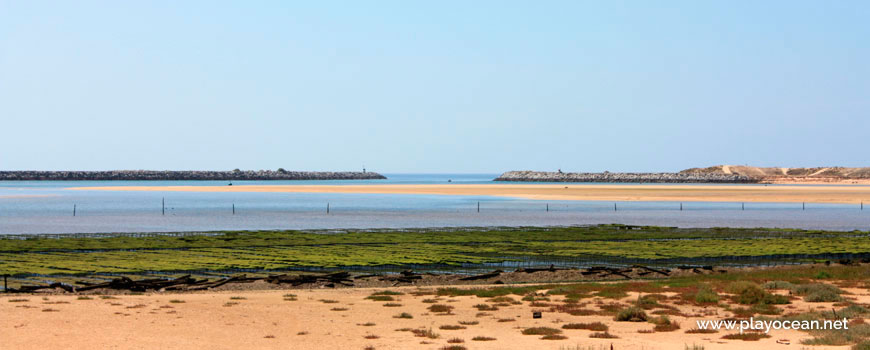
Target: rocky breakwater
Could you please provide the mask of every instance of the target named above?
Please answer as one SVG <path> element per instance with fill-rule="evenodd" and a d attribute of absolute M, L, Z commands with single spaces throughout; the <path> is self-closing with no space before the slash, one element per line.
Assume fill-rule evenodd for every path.
<path fill-rule="evenodd" d="M 236 170 L 230 171 L 170 171 L 136 170 L 96 171 L 0 171 L 0 181 L 63 181 L 86 180 L 100 181 L 111 180 L 243 180 L 360 180 L 387 179 L 383 175 L 372 172 L 323 172 L 272 170 Z"/>
<path fill-rule="evenodd" d="M 613 172 L 591 173 L 572 173 L 528 171 L 508 171 L 497 177 L 494 181 L 541 182 L 590 182 L 613 183 L 757 183 L 758 179 L 748 176 L 732 174 L 700 173 L 617 173 Z"/>

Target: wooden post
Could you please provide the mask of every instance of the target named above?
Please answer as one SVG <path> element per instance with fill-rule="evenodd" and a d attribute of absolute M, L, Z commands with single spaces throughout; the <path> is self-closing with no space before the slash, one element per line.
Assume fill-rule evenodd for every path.
<path fill-rule="evenodd" d="M 802 202 L 802 210 L 805 210 L 805 202 Z"/>
<path fill-rule="evenodd" d="M 234 203 L 232 205 L 232 212 L 233 216 L 235 214 L 235 210 Z"/>
<path fill-rule="evenodd" d="M 4 292 L 8 293 L 8 288 L 7 279 L 8 275 L 4 275 Z"/>
<path fill-rule="evenodd" d="M 76 204 L 74 204 L 73 216 L 75 217 L 76 215 Z"/>
<path fill-rule="evenodd" d="M 162 200 L 162 215 L 165 215 L 165 197 L 163 197 Z"/>
<path fill-rule="evenodd" d="M 480 210 L 480 203 L 478 200 L 477 205 L 477 211 L 479 214 Z"/>
<path fill-rule="evenodd" d="M 681 201 L 680 206 L 680 211 L 684 210 L 683 209 L 683 204 Z"/>
<path fill-rule="evenodd" d="M 330 212 L 330 205 L 331 204 L 327 203 L 326 213 L 329 214 Z"/>
<path fill-rule="evenodd" d="M 549 206 L 547 202 L 546 206 L 546 210 L 548 213 L 549 209 Z"/>
<path fill-rule="evenodd" d="M 863 201 L 861 201 L 860 206 L 860 210 L 863 210 Z"/>
<path fill-rule="evenodd" d="M 741 210 L 745 210 L 745 202 L 742 202 L 741 205 Z"/>
<path fill-rule="evenodd" d="M 618 204 L 614 203 L 614 211 L 617 211 L 617 205 Z"/>

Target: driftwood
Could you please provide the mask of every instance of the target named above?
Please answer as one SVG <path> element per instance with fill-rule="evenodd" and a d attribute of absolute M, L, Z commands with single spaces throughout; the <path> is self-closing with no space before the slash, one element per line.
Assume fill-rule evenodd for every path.
<path fill-rule="evenodd" d="M 410 270 L 406 270 L 401 272 L 397 275 L 392 275 L 384 276 L 379 279 L 382 281 L 393 281 L 395 286 L 401 283 L 413 283 L 418 280 L 422 280 L 422 275 L 414 272 Z"/>
<path fill-rule="evenodd" d="M 645 271 L 643 272 L 637 273 L 642 276 L 651 273 L 657 273 L 665 276 L 669 276 L 670 272 L 670 270 L 666 269 L 656 269 L 645 266 L 639 265 L 634 265 L 631 267 L 640 269 Z"/>
<path fill-rule="evenodd" d="M 464 277 L 459 279 L 461 281 L 466 281 L 479 280 L 492 278 L 497 277 L 504 271 L 500 270 L 496 270 L 490 273 Z"/>
<path fill-rule="evenodd" d="M 589 268 L 588 267 L 585 271 L 581 271 L 581 274 L 585 276 L 592 275 L 597 275 L 594 277 L 606 278 L 614 275 L 622 277 L 628 279 L 632 278 L 626 274 L 634 270 L 630 268 L 626 269 L 612 268 L 600 266 L 594 266 Z"/>
<path fill-rule="evenodd" d="M 549 272 L 553 272 L 561 270 L 569 270 L 569 268 L 557 268 L 553 265 L 552 264 L 547 268 L 520 268 L 514 271 L 517 272 L 531 273 L 547 271 Z"/>

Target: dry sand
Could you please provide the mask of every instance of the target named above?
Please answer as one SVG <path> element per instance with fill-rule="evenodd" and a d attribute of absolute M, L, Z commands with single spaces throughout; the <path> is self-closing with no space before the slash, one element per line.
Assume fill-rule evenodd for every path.
<path fill-rule="evenodd" d="M 693 328 L 695 319 L 728 317 L 728 313 L 720 309 L 691 306 L 677 306 L 690 317 L 673 316 L 683 327 L 676 331 L 641 334 L 637 331 L 652 329 L 653 325 L 645 322 L 615 322 L 610 316 L 579 316 L 545 311 L 541 319 L 532 319 L 532 308 L 527 301 L 519 305 L 504 306 L 483 316 L 473 306 L 486 300 L 472 296 L 438 297 L 438 303 L 453 306 L 452 315 L 437 315 L 428 311 L 423 299 L 436 297 L 431 295 L 419 296 L 408 294 L 397 296 L 400 307 L 385 307 L 384 303 L 364 299 L 377 289 L 317 289 L 311 290 L 207 292 L 191 294 L 172 294 L 122 295 L 107 300 L 94 295 L 91 300 L 79 300 L 75 295 L 34 295 L 0 296 L 0 344 L 3 349 L 193 349 L 363 349 L 369 345 L 377 349 L 441 349 L 452 338 L 462 338 L 467 349 L 609 349 L 611 343 L 615 349 L 683 349 L 686 344 L 703 345 L 705 350 L 728 349 L 800 349 L 799 341 L 809 336 L 801 331 L 771 331 L 772 337 L 754 342 L 720 339 L 731 331 L 721 331 L 717 334 L 686 334 L 685 330 Z M 565 340 L 543 340 L 538 336 L 520 334 L 523 328 L 539 326 L 558 328 L 567 323 L 603 321 L 619 339 L 592 339 L 588 330 L 564 330 Z M 807 311 L 812 308 L 830 310 L 832 303 L 805 303 L 797 299 L 794 304 L 785 306 L 789 312 Z M 405 327 L 431 329 L 440 335 L 437 339 L 418 337 L 409 332 L 396 330 Z M 460 321 L 479 321 L 460 330 L 440 330 L 441 325 L 458 325 Z M 850 290 L 859 301 L 868 302 L 867 290 Z M 609 303 L 614 300 L 595 297 L 587 308 L 596 309 L 596 300 Z M 389 289 L 406 293 L 418 290 L 415 286 Z M 392 317 L 402 312 L 411 313 L 413 319 L 400 319 Z M 297 295 L 297 301 L 287 301 L 281 296 L 289 292 Z M 638 297 L 635 293 L 619 301 L 628 305 Z M 474 336 L 494 337 L 495 341 L 471 341 Z M 820 346 L 812 349 L 845 349 L 849 347 Z M 791 345 L 776 344 L 779 339 L 788 339 Z M 499 322 L 499 319 L 514 319 L 510 322 Z M 24 302 L 9 302 L 23 297 Z M 336 300 L 326 304 L 320 300 Z M 366 339 L 369 334 L 379 338 Z M 341 312 L 333 308 L 348 308 Z M 241 296 L 243 300 L 230 299 Z"/>
<path fill-rule="evenodd" d="M 386 185 L 246 185 L 224 186 L 122 186 L 100 187 L 75 187 L 69 189 L 76 190 L 132 191 L 235 192 L 333 193 L 403 194 L 442 195 L 477 195 L 511 197 L 540 200 L 643 201 L 679 201 L 742 202 L 792 202 L 857 204 L 863 201 L 870 203 L 870 186 L 831 186 L 819 185 L 815 186 L 781 185 L 772 186 L 756 185 L 709 185 L 705 184 L 689 185 L 588 184 L 487 184 L 402 185 L 384 184 Z"/>

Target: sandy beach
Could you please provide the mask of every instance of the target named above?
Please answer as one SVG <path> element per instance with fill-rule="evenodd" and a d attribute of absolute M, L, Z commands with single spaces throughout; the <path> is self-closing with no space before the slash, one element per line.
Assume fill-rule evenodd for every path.
<path fill-rule="evenodd" d="M 92 296 L 58 295 L 24 295 L 0 296 L 0 331 L 4 334 L 2 347 L 13 349 L 185 349 L 198 348 L 221 349 L 366 349 L 442 349 L 452 339 L 462 339 L 462 345 L 470 349 L 609 349 L 612 343 L 614 349 L 683 349 L 685 345 L 702 344 L 706 350 L 758 348 L 800 348 L 799 340 L 809 338 L 807 333 L 791 330 L 772 331 L 772 337 L 750 342 L 722 339 L 723 335 L 736 331 L 722 331 L 712 334 L 687 334 L 697 319 L 723 319 L 729 313 L 717 307 L 674 305 L 685 316 L 670 316 L 682 326 L 674 331 L 637 333 L 655 326 L 647 322 L 615 322 L 612 316 L 597 315 L 579 316 L 549 311 L 547 307 L 533 307 L 528 301 L 500 306 L 497 310 L 482 312 L 474 306 L 488 300 L 473 296 L 434 296 L 432 288 L 396 287 L 389 291 L 405 293 L 394 297 L 396 306 L 365 298 L 380 289 L 359 288 L 339 289 L 215 291 L 189 294 L 152 293 L 143 295 Z M 589 338 L 593 331 L 577 329 L 562 329 L 563 340 L 543 340 L 540 335 L 524 335 L 521 330 L 531 327 L 549 327 L 560 329 L 563 324 L 579 322 L 602 322 L 610 328 L 608 332 L 618 337 L 614 339 Z M 638 298 L 635 292 L 617 300 L 596 297 L 585 301 L 590 310 L 616 302 L 629 306 Z M 831 309 L 831 303 L 806 303 L 796 299 L 787 309 L 793 312 Z M 449 314 L 439 314 L 427 310 L 434 302 L 454 308 Z M 402 328 L 430 330 L 438 335 L 434 338 L 417 336 Z M 854 289 L 853 296 L 861 302 L 870 301 L 866 290 Z M 542 319 L 532 319 L 532 310 L 543 310 Z M 823 346 L 817 349 L 845 349 L 849 347 Z M 473 337 L 491 337 L 490 341 L 474 341 Z M 413 318 L 395 318 L 403 311 Z M 443 325 L 456 326 L 461 329 L 442 329 Z M 785 338 L 791 345 L 777 344 Z M 560 302 L 560 296 L 548 302 Z"/>
<path fill-rule="evenodd" d="M 541 200 L 633 201 L 776 202 L 791 202 L 857 204 L 863 201 L 870 203 L 870 186 L 780 185 L 773 186 L 757 185 L 669 185 L 617 184 L 448 184 L 443 185 L 416 184 L 412 185 L 246 185 L 224 186 L 118 186 L 96 187 L 73 187 L 68 190 L 135 191 L 227 192 L 325 193 L 405 194 L 436 195 L 496 196 Z"/>

